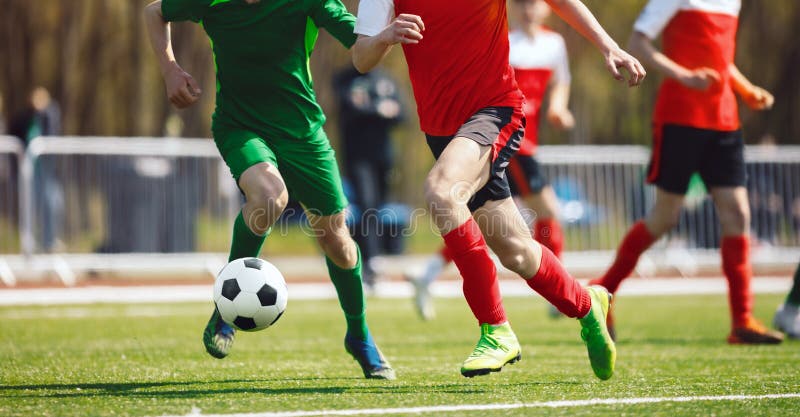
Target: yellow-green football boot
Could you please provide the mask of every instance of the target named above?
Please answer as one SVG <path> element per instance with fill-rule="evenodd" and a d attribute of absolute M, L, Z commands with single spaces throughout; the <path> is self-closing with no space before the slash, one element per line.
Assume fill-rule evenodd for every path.
<path fill-rule="evenodd" d="M 588 314 L 579 320 L 582 327 L 581 336 L 587 348 L 591 366 L 596 376 L 603 380 L 607 380 L 613 375 L 616 358 L 616 351 L 615 344 L 608 331 L 606 319 L 610 306 L 611 295 L 603 286 L 587 286 L 591 299 L 591 308 Z"/>
<path fill-rule="evenodd" d="M 464 362 L 461 369 L 461 374 L 467 377 L 472 377 L 478 375 L 485 375 L 491 372 L 498 372 L 507 364 L 513 364 L 521 359 L 521 348 L 516 337 L 508 322 L 500 325 L 494 326 L 487 324 L 481 324 L 481 336 L 475 348 L 471 354 Z"/>

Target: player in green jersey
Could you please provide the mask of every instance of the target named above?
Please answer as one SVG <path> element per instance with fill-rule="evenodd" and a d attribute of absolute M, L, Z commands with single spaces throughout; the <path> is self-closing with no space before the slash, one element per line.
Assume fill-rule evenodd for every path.
<path fill-rule="evenodd" d="M 367 378 L 395 379 L 394 372 L 375 344 L 366 325 L 364 295 L 361 280 L 361 261 L 358 247 L 349 235 L 343 212 L 347 205 L 334 153 L 322 128 L 326 119 L 314 95 L 309 67 L 309 58 L 318 35 L 318 28 L 323 28 L 349 49 L 357 39 L 353 32 L 355 19 L 338 0 L 159 0 L 145 8 L 146 27 L 165 81 L 167 95 L 171 103 L 180 109 L 190 106 L 203 94 L 192 76 L 177 65 L 171 45 L 169 21 L 188 21 L 200 22 L 212 42 L 217 72 L 216 109 L 213 116 L 212 133 L 218 148 L 244 195 L 246 201 L 234 225 L 230 260 L 257 256 L 266 236 L 286 205 L 290 194 L 304 205 L 315 236 L 326 256 L 327 266 L 347 322 L 345 348 L 358 362 Z M 227 356 L 233 342 L 234 332 L 215 310 L 204 332 L 203 339 L 207 352 L 218 359 Z"/>

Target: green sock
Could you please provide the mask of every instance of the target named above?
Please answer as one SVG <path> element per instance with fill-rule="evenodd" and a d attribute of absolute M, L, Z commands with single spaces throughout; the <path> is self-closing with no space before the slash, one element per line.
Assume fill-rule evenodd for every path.
<path fill-rule="evenodd" d="M 258 257 L 264 241 L 269 232 L 262 236 L 260 236 L 251 231 L 245 222 L 242 213 L 240 212 L 234 223 L 231 247 L 229 257 L 229 262 L 233 260 L 245 257 Z"/>
<path fill-rule="evenodd" d="M 800 306 L 800 264 L 795 273 L 793 281 L 793 285 L 786 299 L 786 303 L 795 306 Z"/>
<path fill-rule="evenodd" d="M 339 301 L 347 322 L 347 333 L 351 336 L 366 340 L 369 333 L 367 326 L 365 308 L 366 303 L 362 284 L 361 269 L 362 268 L 360 250 L 358 253 L 358 261 L 354 268 L 350 269 L 343 269 L 336 265 L 333 261 L 326 257 L 326 261 L 331 279 L 336 289 Z"/>

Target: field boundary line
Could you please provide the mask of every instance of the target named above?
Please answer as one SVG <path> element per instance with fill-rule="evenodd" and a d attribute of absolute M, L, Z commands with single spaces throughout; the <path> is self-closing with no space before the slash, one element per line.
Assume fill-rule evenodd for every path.
<path fill-rule="evenodd" d="M 600 405 L 631 405 L 673 402 L 730 401 L 761 400 L 800 398 L 800 393 L 785 393 L 781 394 L 741 395 L 699 396 L 657 397 L 608 398 L 604 399 L 570 400 L 551 401 L 527 403 L 456 405 L 422 406 L 412 407 L 357 409 L 295 411 L 228 414 L 201 414 L 198 409 L 189 414 L 178 416 L 161 416 L 165 417 L 303 417 L 326 416 L 351 416 L 393 414 L 412 414 L 469 411 L 481 411 L 504 410 L 527 408 L 559 408 L 580 407 Z"/>
<path fill-rule="evenodd" d="M 212 295 L 212 283 L 207 284 L 127 286 L 95 286 L 64 288 L 0 288 L 0 306 L 23 305 L 41 305 L 88 304 L 206 302 L 210 302 Z M 624 296 L 645 296 L 726 294 L 728 290 L 727 279 L 720 277 L 714 278 L 672 278 L 630 279 L 618 293 Z M 329 282 L 311 283 L 298 283 L 288 282 L 289 300 L 337 299 L 335 289 Z M 784 294 L 789 291 L 791 284 L 791 277 L 763 276 L 752 280 L 752 291 L 757 294 Z M 379 298 L 410 298 L 414 296 L 412 286 L 405 281 L 377 282 L 372 295 Z M 432 284 L 431 291 L 433 296 L 445 298 L 463 298 L 461 279 L 437 281 Z M 502 279 L 499 283 L 503 297 L 528 296 L 537 296 L 522 279 Z"/>

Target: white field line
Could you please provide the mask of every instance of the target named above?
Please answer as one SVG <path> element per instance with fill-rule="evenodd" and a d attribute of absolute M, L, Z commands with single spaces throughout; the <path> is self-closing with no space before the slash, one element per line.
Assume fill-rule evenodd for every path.
<path fill-rule="evenodd" d="M 390 408 L 356 409 L 296 411 L 229 414 L 202 414 L 197 410 L 190 414 L 182 416 L 163 416 L 166 417 L 301 417 L 324 416 L 349 416 L 395 414 L 410 414 L 477 411 L 508 410 L 526 408 L 558 408 L 583 407 L 601 405 L 626 405 L 649 404 L 671 402 L 710 402 L 731 401 L 764 400 L 800 398 L 800 393 L 786 393 L 784 394 L 741 395 L 701 396 L 661 397 L 610 398 L 606 399 L 571 400 L 525 403 L 499 404 L 449 405 Z"/>
<path fill-rule="evenodd" d="M 64 288 L 17 289 L 13 288 L 0 289 L 0 306 L 21 305 L 49 305 L 111 303 L 155 303 L 210 302 L 212 294 L 212 284 L 202 285 L 140 286 L 125 287 L 109 286 L 96 286 Z M 722 278 L 661 278 L 659 279 L 628 279 L 622 287 L 619 294 L 624 296 L 727 294 L 727 281 Z M 289 300 L 332 299 L 336 297 L 334 287 L 329 283 L 293 283 L 289 282 Z M 788 277 L 758 277 L 751 282 L 754 293 L 784 293 L 788 291 L 792 280 Z M 373 295 L 380 298 L 408 298 L 413 296 L 413 287 L 405 282 L 378 282 Z M 448 280 L 434 282 L 430 290 L 435 297 L 462 297 L 461 280 Z M 505 297 L 528 296 L 535 294 L 522 279 L 502 279 L 500 283 L 502 293 Z"/>

